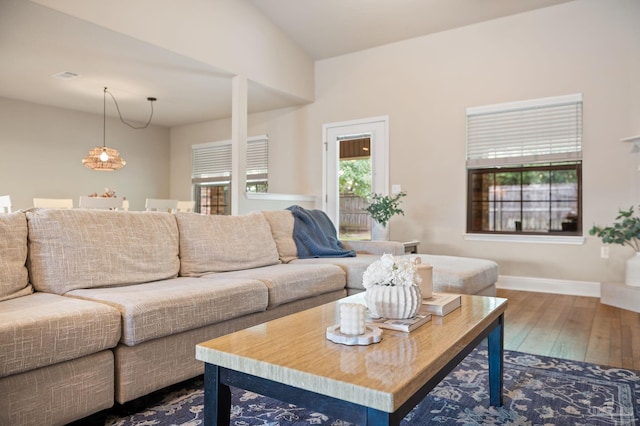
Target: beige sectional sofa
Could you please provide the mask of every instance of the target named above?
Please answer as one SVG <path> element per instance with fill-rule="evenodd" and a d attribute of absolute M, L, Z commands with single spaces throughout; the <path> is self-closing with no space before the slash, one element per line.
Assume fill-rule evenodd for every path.
<path fill-rule="evenodd" d="M 206 216 L 193 213 L 169 213 L 86 210 L 32 209 L 22 213 L 0 214 L 0 395 L 0 425 L 60 425 L 79 419 L 118 403 L 123 403 L 202 373 L 203 365 L 193 357 L 197 343 L 287 314 L 341 298 L 350 292 L 361 291 L 361 276 L 366 266 L 384 252 L 403 254 L 403 245 L 391 242 L 352 242 L 353 248 L 360 253 L 355 258 L 329 259 L 298 259 L 292 235 L 293 219 L 289 211 L 259 212 L 241 216 Z M 476 274 L 485 285 L 478 293 L 495 291 L 498 267 L 490 261 Z M 464 293 L 465 276 L 457 284 Z"/>

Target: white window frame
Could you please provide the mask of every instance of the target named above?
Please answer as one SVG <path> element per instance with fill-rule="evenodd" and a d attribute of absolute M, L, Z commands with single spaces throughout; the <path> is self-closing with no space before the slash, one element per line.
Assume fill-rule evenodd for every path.
<path fill-rule="evenodd" d="M 582 160 L 582 94 L 570 95 L 467 108 L 467 169 L 480 168 L 484 169 L 540 163 L 552 163 Z M 464 233 L 465 240 L 536 243 L 569 244 L 583 244 L 585 240 L 584 236 L 532 235 L 521 235 L 493 233 Z M 544 131 L 529 132 L 526 124 L 527 120 L 540 125 Z M 499 125 L 502 118 L 507 121 L 513 118 L 514 122 L 502 127 L 490 121 L 496 119 Z M 518 136 L 509 141 L 511 131 Z M 575 132 L 570 131 L 569 126 L 575 126 Z M 557 117 L 558 121 L 553 121 L 549 118 Z M 495 139 L 503 143 L 494 144 Z"/>

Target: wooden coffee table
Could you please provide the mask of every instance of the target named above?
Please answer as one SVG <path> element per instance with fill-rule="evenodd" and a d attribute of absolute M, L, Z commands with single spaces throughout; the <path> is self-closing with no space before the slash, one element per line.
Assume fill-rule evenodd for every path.
<path fill-rule="evenodd" d="M 396 425 L 454 368 L 484 339 L 488 336 L 490 405 L 502 406 L 503 338 L 503 323 L 507 300 L 502 298 L 462 295 L 462 307 L 443 317 L 433 317 L 432 321 L 409 333 L 384 330 L 382 342 L 366 346 L 350 346 L 334 343 L 325 337 L 327 327 L 339 323 L 339 303 L 364 303 L 363 293 L 297 313 L 199 344 L 196 348 L 196 358 L 205 362 L 205 425 L 229 425 L 231 398 L 229 386 L 237 387 L 320 412 L 360 425 Z"/>

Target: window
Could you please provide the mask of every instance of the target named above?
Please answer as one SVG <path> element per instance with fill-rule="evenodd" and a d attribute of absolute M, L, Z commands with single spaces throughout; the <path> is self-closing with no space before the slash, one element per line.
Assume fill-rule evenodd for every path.
<path fill-rule="evenodd" d="M 467 166 L 468 180 L 467 211 L 467 233 L 520 233 L 550 235 L 582 235 L 581 195 L 582 191 L 581 161 L 582 143 L 582 95 L 565 96 L 467 109 Z"/>
<path fill-rule="evenodd" d="M 192 146 L 192 182 L 194 190 L 194 198 L 196 202 L 195 211 L 204 214 L 230 214 L 230 204 L 232 165 L 232 158 L 231 141 L 222 141 L 195 145 Z M 268 137 L 264 135 L 247 139 L 247 151 L 246 168 L 247 172 L 246 185 L 246 192 L 266 192 L 268 187 Z"/>
<path fill-rule="evenodd" d="M 266 135 L 265 136 L 247 139 L 247 160 L 246 164 L 247 176 L 246 192 L 263 193 L 267 192 L 268 188 L 268 139 Z"/>

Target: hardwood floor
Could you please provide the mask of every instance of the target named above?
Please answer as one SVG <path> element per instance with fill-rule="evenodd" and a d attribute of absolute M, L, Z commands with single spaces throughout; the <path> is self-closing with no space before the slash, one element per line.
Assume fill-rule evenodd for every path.
<path fill-rule="evenodd" d="M 625 310 L 602 304 L 598 298 L 506 290 L 497 290 L 497 296 L 509 299 L 507 310 L 505 314 L 505 349 L 541 355 L 574 360 L 640 371 L 640 313 Z"/>

